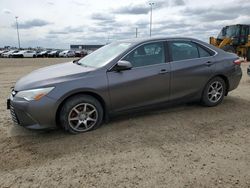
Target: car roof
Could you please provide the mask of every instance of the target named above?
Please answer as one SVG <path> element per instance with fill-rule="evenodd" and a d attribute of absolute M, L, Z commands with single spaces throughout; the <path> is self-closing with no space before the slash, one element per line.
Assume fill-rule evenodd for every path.
<path fill-rule="evenodd" d="M 152 37 L 150 38 L 138 38 L 128 39 L 116 41 L 116 42 L 120 43 L 124 42 L 125 43 L 132 43 L 134 47 L 135 46 L 138 45 L 142 43 L 152 42 L 157 41 L 180 40 L 192 41 L 200 44 L 205 46 L 218 53 L 219 52 L 224 52 L 224 50 L 222 50 L 208 43 L 194 38 L 188 37 Z"/>
<path fill-rule="evenodd" d="M 189 40 L 200 41 L 198 40 L 193 38 L 185 37 L 153 37 L 149 38 L 149 37 L 147 38 L 139 38 L 127 39 L 117 41 L 119 42 L 123 42 L 134 43 L 138 43 L 147 42 L 159 40 Z"/>

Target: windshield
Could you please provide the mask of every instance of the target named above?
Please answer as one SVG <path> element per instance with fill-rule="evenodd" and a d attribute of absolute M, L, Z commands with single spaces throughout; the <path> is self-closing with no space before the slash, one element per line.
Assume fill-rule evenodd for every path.
<path fill-rule="evenodd" d="M 115 42 L 105 46 L 95 51 L 81 59 L 78 63 L 79 64 L 92 67 L 97 67 L 95 68 L 101 67 L 105 65 L 120 54 L 126 50 L 131 46 L 131 43 L 119 43 Z"/>
<path fill-rule="evenodd" d="M 220 39 L 224 39 L 225 37 L 229 38 L 236 37 L 239 35 L 240 31 L 240 27 L 236 25 L 234 26 L 228 26 L 223 28 L 219 34 L 217 38 Z"/>

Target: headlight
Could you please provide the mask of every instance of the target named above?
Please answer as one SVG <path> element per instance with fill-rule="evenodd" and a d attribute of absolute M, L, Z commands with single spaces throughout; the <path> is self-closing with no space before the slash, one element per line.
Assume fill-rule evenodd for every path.
<path fill-rule="evenodd" d="M 39 100 L 44 96 L 54 89 L 54 87 L 49 87 L 47 88 L 43 88 L 28 90 L 21 91 L 16 94 L 15 97 L 23 98 L 29 101 L 34 100 Z"/>

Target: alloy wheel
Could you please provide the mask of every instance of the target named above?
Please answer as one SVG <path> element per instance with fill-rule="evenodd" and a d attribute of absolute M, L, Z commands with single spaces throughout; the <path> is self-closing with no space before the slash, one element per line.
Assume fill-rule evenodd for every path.
<path fill-rule="evenodd" d="M 210 102 L 215 103 L 219 101 L 223 95 L 224 91 L 222 83 L 218 82 L 220 81 L 214 81 L 216 82 L 212 82 L 209 87 L 208 90 L 208 98 Z"/>
<path fill-rule="evenodd" d="M 78 132 L 84 132 L 90 130 L 96 123 L 98 119 L 98 113 L 96 107 L 91 104 L 87 103 L 81 103 L 72 108 L 68 116 L 68 120 L 70 127 L 74 130 Z"/>

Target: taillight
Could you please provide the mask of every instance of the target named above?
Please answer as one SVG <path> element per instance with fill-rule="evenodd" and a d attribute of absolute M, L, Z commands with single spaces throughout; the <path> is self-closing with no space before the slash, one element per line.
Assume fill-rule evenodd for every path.
<path fill-rule="evenodd" d="M 241 65 L 242 60 L 238 59 L 234 61 L 234 64 L 237 65 Z"/>

